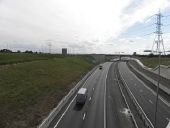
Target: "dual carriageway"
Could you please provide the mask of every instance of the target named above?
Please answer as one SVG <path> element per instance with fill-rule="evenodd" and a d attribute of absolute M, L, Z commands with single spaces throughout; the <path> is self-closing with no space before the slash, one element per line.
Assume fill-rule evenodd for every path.
<path fill-rule="evenodd" d="M 85 81 L 81 83 L 81 87 L 84 87 L 88 89 L 88 97 L 86 103 L 82 106 L 76 105 L 76 93 L 72 96 L 52 120 L 49 124 L 48 128 L 137 128 L 154 127 L 154 121 L 156 93 L 150 88 L 141 80 L 130 70 L 125 62 L 107 62 L 102 64 L 103 68 L 102 69 L 96 68 L 93 72 Z M 157 128 L 166 128 L 170 120 L 170 102 L 165 100 L 160 96 L 158 100 L 158 107 L 157 118 L 156 122 Z M 135 99 L 141 111 L 137 110 L 129 95 L 127 88 Z M 126 83 L 126 88 L 124 87 Z M 141 113 L 145 116 L 139 114 Z"/>

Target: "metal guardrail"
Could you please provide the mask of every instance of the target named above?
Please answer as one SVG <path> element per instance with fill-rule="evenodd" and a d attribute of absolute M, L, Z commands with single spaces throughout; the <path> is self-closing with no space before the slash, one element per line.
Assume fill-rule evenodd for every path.
<path fill-rule="evenodd" d="M 148 76 L 144 76 L 142 72 L 136 69 L 137 68 L 132 65 L 133 64 L 128 63 L 127 64 L 131 71 L 135 73 L 139 78 L 142 78 L 146 81 L 150 83 L 152 84 L 150 85 L 154 85 L 152 86 L 157 87 L 157 84 L 153 82 L 154 81 L 157 81 L 153 79 L 154 80 L 153 81 L 151 80 L 150 80 L 146 77 L 150 77 Z M 169 90 L 168 92 L 169 88 L 167 88 L 167 86 L 162 85 L 162 88 L 160 85 L 159 89 L 163 92 L 165 93 L 163 94 L 169 95 L 170 95 L 170 94 Z M 159 80 L 162 81 L 162 79 Z M 150 78 L 152 79 L 151 76 Z"/>
<path fill-rule="evenodd" d="M 116 77 L 118 81 L 118 85 L 123 98 L 127 107 L 130 112 L 132 120 L 135 126 L 135 128 L 139 128 L 135 119 L 134 116 L 131 111 L 128 103 L 122 89 L 120 85 L 120 83 L 118 79 L 118 74 L 120 77 L 120 73 L 117 74 L 116 72 L 115 75 L 116 73 Z M 118 72 L 118 65 L 116 65 L 117 72 Z"/>
<path fill-rule="evenodd" d="M 169 84 L 170 86 L 170 79 L 166 78 L 162 76 L 160 76 L 157 74 L 151 71 L 146 68 L 142 67 L 139 65 L 138 65 L 136 61 L 129 61 L 129 63 L 135 67 L 140 71 L 144 73 L 148 76 L 155 80 L 158 80 L 156 79 L 160 78 L 160 82 L 164 85 L 166 85 L 167 88 L 170 88 Z"/>
<path fill-rule="evenodd" d="M 135 97 L 129 88 L 126 82 L 122 76 L 122 75 L 119 71 L 118 69 L 118 73 L 120 76 L 120 78 L 125 86 L 126 90 L 127 90 L 128 94 L 133 102 L 137 110 L 139 115 L 140 115 L 141 118 L 144 123 L 144 125 L 148 128 L 154 128 L 153 124 L 152 123 L 149 119 L 145 113 L 142 108 L 137 101 Z"/>
<path fill-rule="evenodd" d="M 50 113 L 42 122 L 39 126 L 36 127 L 39 128 L 48 128 L 48 127 L 50 124 L 60 111 L 66 104 L 70 99 L 83 84 L 82 83 L 86 81 L 91 74 L 96 70 L 98 66 L 95 67 L 84 76 L 83 79 L 78 82 L 75 87 L 71 89 L 69 93 L 60 101 L 56 108 L 53 109 Z"/>

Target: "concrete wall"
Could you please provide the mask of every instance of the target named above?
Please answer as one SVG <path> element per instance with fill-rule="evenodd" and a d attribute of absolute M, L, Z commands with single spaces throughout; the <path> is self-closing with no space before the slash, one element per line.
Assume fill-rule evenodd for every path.
<path fill-rule="evenodd" d="M 118 55 L 114 55 L 110 54 L 111 55 L 107 54 L 90 54 L 90 56 L 91 56 L 95 59 L 97 63 L 101 63 L 106 61 L 110 61 L 116 58 L 122 57 L 126 57 L 130 55 L 120 55 L 122 56 Z"/>
<path fill-rule="evenodd" d="M 97 63 L 101 63 L 105 61 L 105 55 L 103 54 L 90 54 L 90 56 L 91 56 L 95 59 Z"/>

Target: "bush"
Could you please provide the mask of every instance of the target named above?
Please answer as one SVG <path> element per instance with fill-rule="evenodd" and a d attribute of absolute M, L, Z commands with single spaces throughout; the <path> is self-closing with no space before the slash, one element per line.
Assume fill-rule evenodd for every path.
<path fill-rule="evenodd" d="M 4 49 L 0 50 L 1 53 L 12 53 L 12 51 L 8 49 Z"/>

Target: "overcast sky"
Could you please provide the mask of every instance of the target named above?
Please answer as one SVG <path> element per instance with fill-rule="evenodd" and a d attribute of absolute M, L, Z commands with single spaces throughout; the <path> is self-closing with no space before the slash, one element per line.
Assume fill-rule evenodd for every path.
<path fill-rule="evenodd" d="M 48 51 L 48 46 L 51 42 L 51 47 L 53 52 L 61 52 L 61 47 L 66 47 L 70 53 L 109 53 L 111 54 L 121 52 L 130 53 L 134 52 L 141 53 L 146 49 L 151 49 L 154 38 L 154 34 L 148 34 L 155 31 L 156 16 L 152 16 L 155 14 L 161 9 L 162 14 L 166 16 L 170 15 L 170 0 L 0 0 L 0 49 L 7 48 L 14 50 L 34 50 L 46 52 Z M 170 20 L 170 17 L 163 17 L 162 22 L 167 25 L 167 26 L 163 28 L 163 33 L 165 30 L 164 41 L 166 50 L 170 50 L 170 26 L 168 26 Z"/>

